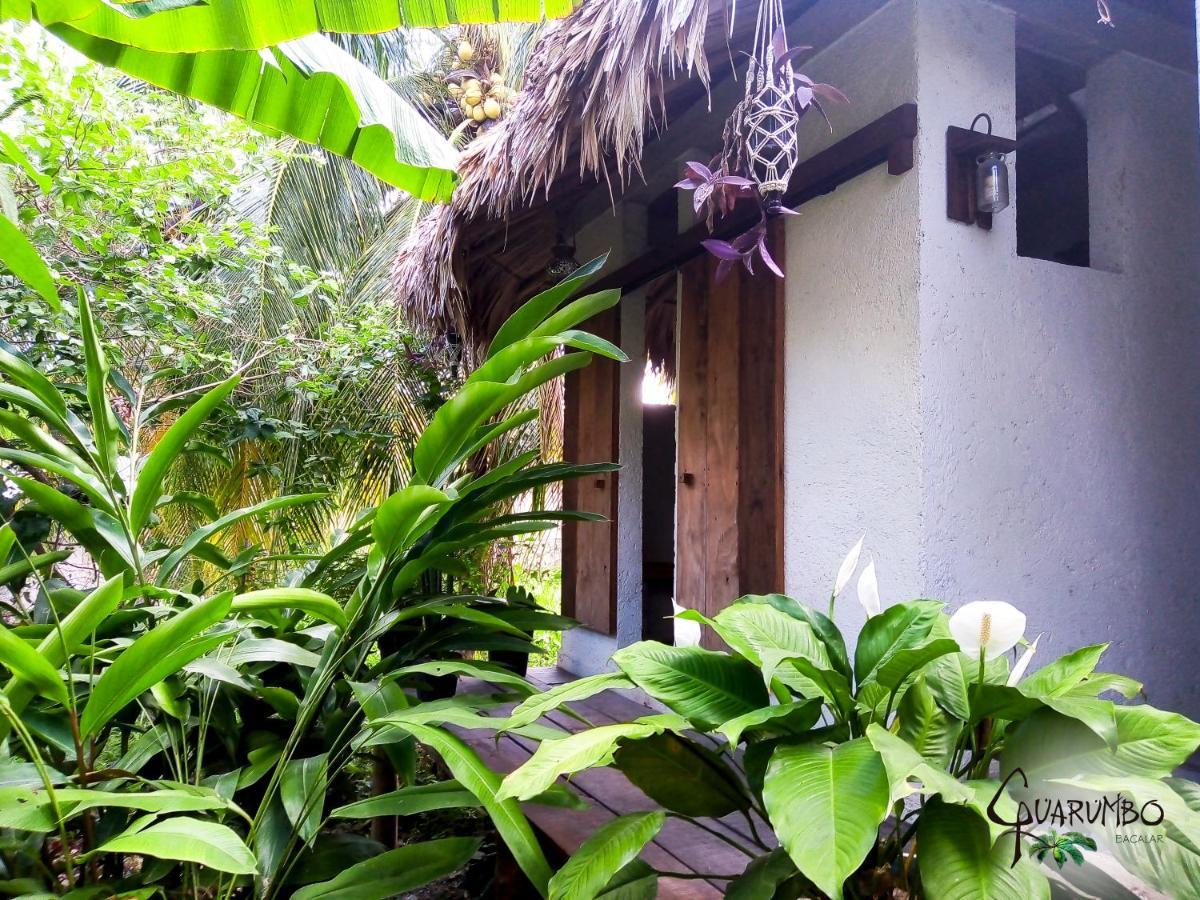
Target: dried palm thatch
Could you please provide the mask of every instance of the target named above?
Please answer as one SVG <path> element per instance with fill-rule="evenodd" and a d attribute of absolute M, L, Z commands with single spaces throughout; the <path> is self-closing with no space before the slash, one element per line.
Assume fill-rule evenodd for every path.
<path fill-rule="evenodd" d="M 724 51 L 726 0 L 599 0 L 584 4 L 568 18 L 547 27 L 530 60 L 521 97 L 503 123 L 474 141 L 460 158 L 460 183 L 450 204 L 430 211 L 402 247 L 394 271 L 399 297 L 410 322 L 434 330 L 455 330 L 475 347 L 491 335 L 513 305 L 542 286 L 544 268 L 555 237 L 554 217 L 545 215 L 545 204 L 567 205 L 589 180 L 608 182 L 611 191 L 622 188 L 639 169 L 646 130 L 664 126 L 670 91 L 691 84 L 690 103 L 710 84 L 709 57 Z M 498 257 L 524 261 L 519 270 Z"/>

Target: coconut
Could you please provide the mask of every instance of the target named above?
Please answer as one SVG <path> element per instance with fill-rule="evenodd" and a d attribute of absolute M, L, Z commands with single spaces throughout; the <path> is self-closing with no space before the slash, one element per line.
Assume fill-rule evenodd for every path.
<path fill-rule="evenodd" d="M 469 62 L 475 57 L 475 51 L 472 45 L 467 41 L 463 41 L 458 44 L 457 53 L 458 57 L 464 62 Z"/>
<path fill-rule="evenodd" d="M 477 88 L 465 90 L 463 98 L 464 102 L 471 106 L 475 106 L 481 103 L 483 99 L 482 92 Z"/>
<path fill-rule="evenodd" d="M 501 105 L 495 98 L 488 98 L 483 104 L 483 113 L 490 119 L 497 119 L 501 113 Z"/>
<path fill-rule="evenodd" d="M 452 83 L 448 85 L 448 92 L 452 98 L 460 98 L 463 96 L 464 92 L 463 88 L 457 84 Z"/>
<path fill-rule="evenodd" d="M 486 118 L 486 114 L 482 106 L 477 105 L 472 107 L 471 114 L 472 119 L 477 122 L 481 122 Z"/>

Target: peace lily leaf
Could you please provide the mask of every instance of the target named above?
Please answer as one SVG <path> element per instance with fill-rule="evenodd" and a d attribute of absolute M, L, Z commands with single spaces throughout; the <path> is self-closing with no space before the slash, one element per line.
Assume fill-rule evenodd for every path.
<path fill-rule="evenodd" d="M 362 0 L 350 4 L 342 0 L 208 0 L 190 3 L 170 2 L 163 12 L 133 18 L 113 4 L 91 0 L 61 0 L 53 4 L 42 1 L 34 4 L 43 21 L 66 20 L 83 32 L 144 49 L 175 53 L 193 53 L 204 50 L 227 49 L 257 50 L 320 31 L 353 34 L 373 34 L 401 28 L 440 27 L 457 23 L 535 22 L 545 18 L 559 18 L 569 14 L 576 4 L 570 0 L 517 0 L 500 5 L 452 0 L 421 2 L 414 0 Z"/>
<path fill-rule="evenodd" d="M 924 678 L 920 677 L 907 689 L 898 709 L 899 727 L 898 736 L 916 751 L 932 763 L 943 768 L 949 768 L 962 727 L 962 723 L 945 712 L 937 704 Z"/>
<path fill-rule="evenodd" d="M 822 705 L 820 701 L 815 699 L 798 702 L 783 703 L 762 708 L 738 717 L 723 724 L 716 731 L 726 737 L 731 747 L 736 747 L 745 732 L 753 730 L 765 730 L 771 733 L 794 734 L 799 735 L 809 730 L 820 716 Z"/>
<path fill-rule="evenodd" d="M 1026 857 L 1013 867 L 1013 835 L 1004 837 L 993 845 L 987 822 L 973 809 L 935 802 L 927 805 L 919 820 L 917 836 L 921 882 L 929 900 L 1045 900 L 1050 897 L 1049 882 Z"/>
<path fill-rule="evenodd" d="M 585 677 L 558 685 L 539 693 L 534 694 L 514 708 L 509 718 L 508 727 L 517 727 L 532 723 L 543 716 L 567 703 L 583 700 L 607 690 L 633 687 L 633 683 L 623 673 L 605 673 L 598 675 Z"/>
<path fill-rule="evenodd" d="M 760 604 L 738 603 L 721 610 L 715 618 L 715 626 L 722 638 L 736 651 L 755 664 L 761 664 L 763 651 L 785 651 L 789 657 L 804 657 L 822 668 L 829 668 L 830 662 L 824 646 L 810 625 L 787 615 L 768 605 Z"/>
<path fill-rule="evenodd" d="M 130 503 L 130 515 L 132 531 L 137 535 L 146 526 L 161 496 L 163 480 L 168 469 L 183 450 L 187 442 L 233 390 L 240 380 L 234 376 L 206 393 L 173 422 L 171 426 L 156 440 L 153 449 L 142 463 Z"/>
<path fill-rule="evenodd" d="M 331 818 L 366 818 L 382 816 L 405 816 L 433 810 L 479 806 L 479 802 L 473 794 L 453 779 L 431 784 L 411 786 L 352 803 L 335 809 L 331 814 Z"/>
<path fill-rule="evenodd" d="M 844 718 L 848 716 L 854 702 L 847 679 L 837 670 L 819 667 L 806 658 L 789 656 L 786 651 L 763 651 L 762 676 L 767 681 L 777 677 L 802 696 L 809 699 L 824 698 L 832 709 Z"/>
<path fill-rule="evenodd" d="M 948 802 L 965 802 L 971 798 L 971 793 L 945 770 L 930 763 L 904 740 L 876 724 L 870 724 L 866 730 L 866 737 L 882 758 L 890 786 L 890 804 L 915 793 L 927 796 L 939 794 Z"/>
<path fill-rule="evenodd" d="M 96 681 L 80 720 L 80 730 L 84 737 L 95 735 L 109 719 L 140 694 L 210 649 L 211 644 L 190 640 L 224 618 L 232 602 L 232 592 L 227 592 L 199 603 L 172 616 L 140 637 L 124 650 Z M 233 636 L 229 633 L 218 637 L 223 640 Z"/>
<path fill-rule="evenodd" d="M 504 778 L 499 794 L 501 799 L 513 797 L 522 800 L 527 800 L 548 789 L 558 777 L 586 769 L 609 764 L 621 741 L 646 738 L 668 729 L 681 730 L 688 728 L 688 722 L 675 716 L 651 716 L 629 723 L 620 723 L 596 727 L 555 740 L 542 742 L 530 759 Z"/>
<path fill-rule="evenodd" d="M 312 34 L 259 50 L 208 49 L 187 55 L 150 51 L 84 32 L 71 24 L 49 25 L 51 31 L 84 56 L 157 86 L 208 103 L 245 120 L 269 134 L 288 134 L 350 159 L 376 177 L 425 201 L 447 201 L 453 189 L 457 155 L 450 144 L 409 104 L 366 67 L 320 34 Z M 159 16 L 140 21 L 152 24 Z"/>
<path fill-rule="evenodd" d="M 226 826 L 213 822 L 182 816 L 153 821 L 154 816 L 147 816 L 136 821 L 123 833 L 105 843 L 94 852 L 98 854 L 109 853 L 138 854 L 163 859 L 192 862 L 220 872 L 247 875 L 256 874 L 257 868 L 253 855 L 234 831 Z"/>
<path fill-rule="evenodd" d="M 437 752 L 456 780 L 475 795 L 489 815 L 493 824 L 522 870 L 543 897 L 547 895 L 551 871 L 538 841 L 517 802 L 501 791 L 500 777 L 489 769 L 472 749 L 456 736 L 444 730 L 424 725 L 409 723 L 405 727 L 421 742 Z M 551 740 L 541 745 L 557 743 Z"/>
<path fill-rule="evenodd" d="M 1067 693 L 1093 672 L 1108 644 L 1099 644 L 1084 647 L 1065 655 L 1040 669 L 1018 686 L 1029 697 L 1045 697 L 1060 696 Z"/>
<path fill-rule="evenodd" d="M 844 640 L 838 628 L 826 615 L 801 604 L 792 598 L 779 594 L 747 595 L 738 599 L 735 603 L 756 603 L 765 604 L 791 617 L 807 623 L 813 629 L 823 642 L 833 668 L 847 679 L 851 678 L 853 674 L 849 661 Z"/>
<path fill-rule="evenodd" d="M 290 760 L 285 767 L 280 786 L 280 797 L 289 820 L 295 825 L 300 838 L 306 843 L 314 838 L 320 826 L 328 776 L 326 755 L 321 754 L 310 758 Z"/>
<path fill-rule="evenodd" d="M 275 588 L 255 591 L 235 596 L 230 610 L 234 612 L 248 612 L 267 609 L 299 609 L 313 616 L 343 629 L 347 626 L 346 615 L 337 601 L 325 594 L 307 588 Z"/>
<path fill-rule="evenodd" d="M 858 639 L 854 663 L 854 672 L 858 682 L 864 682 L 886 657 L 902 649 L 912 647 L 925 642 L 932 632 L 942 605 L 935 601 L 922 600 L 896 604 L 867 620 Z"/>
<path fill-rule="evenodd" d="M 0 263 L 14 275 L 34 290 L 56 311 L 62 308 L 57 292 L 53 276 L 38 252 L 16 223 L 0 214 Z"/>
<path fill-rule="evenodd" d="M 331 880 L 303 887 L 292 894 L 293 900 L 384 900 L 422 886 L 457 871 L 469 861 L 479 847 L 480 839 L 458 837 L 421 842 L 390 850 L 346 868 Z"/>
<path fill-rule="evenodd" d="M 661 829 L 665 821 L 665 814 L 661 811 L 637 813 L 618 817 L 606 823 L 587 839 L 554 876 L 549 883 L 551 900 L 569 900 L 596 896 L 615 874 L 634 859 Z"/>
<path fill-rule="evenodd" d="M 624 648 L 613 654 L 612 660 L 634 683 L 673 711 L 703 728 L 711 727 L 766 705 L 769 699 L 758 669 L 738 657 L 697 647 L 670 647 L 643 641 Z"/>
<path fill-rule="evenodd" d="M 763 799 L 776 834 L 799 870 L 825 893 L 834 897 L 841 896 L 844 880 L 857 869 L 874 844 L 879 826 L 888 813 L 889 782 L 882 758 L 865 737 L 834 746 L 811 743 L 779 746 L 772 754 L 764 780 Z"/>
<path fill-rule="evenodd" d="M 69 702 L 68 692 L 61 676 L 54 665 L 49 662 L 31 645 L 0 623 L 0 660 L 15 676 L 28 682 L 36 688 L 38 692 L 65 705 Z"/>
<path fill-rule="evenodd" d="M 978 680 L 978 657 L 973 660 L 964 653 L 956 653 L 940 657 L 929 665 L 924 674 L 929 687 L 939 705 L 956 718 L 966 721 L 972 718 L 969 697 L 969 687 Z M 985 663 L 985 682 L 989 684 L 1005 684 L 1009 673 L 1007 658 L 998 657 Z"/>
<path fill-rule="evenodd" d="M 665 809 L 691 816 L 718 818 L 750 807 L 750 799 L 743 788 L 739 775 L 731 769 L 721 756 L 698 742 L 667 732 L 642 739 L 624 741 L 613 755 L 613 763 L 640 790 Z"/>
<path fill-rule="evenodd" d="M 725 895 L 726 900 L 773 900 L 780 885 L 789 878 L 796 874 L 796 868 L 784 848 L 778 848 L 770 853 L 756 858 L 749 863 L 741 876 L 729 883 L 728 889 Z"/>

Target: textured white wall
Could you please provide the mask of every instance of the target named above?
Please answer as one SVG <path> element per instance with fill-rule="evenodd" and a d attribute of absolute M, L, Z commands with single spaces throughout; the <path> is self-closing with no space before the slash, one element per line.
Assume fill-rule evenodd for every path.
<path fill-rule="evenodd" d="M 880 166 L 805 206 L 787 222 L 787 279 L 785 349 L 785 581 L 788 594 L 824 609 L 841 556 L 866 531 L 869 551 L 878 551 L 881 591 L 892 601 L 920 594 L 921 493 L 918 348 L 919 238 L 917 172 L 895 178 Z M 853 98 L 851 106 L 833 108 L 834 135 L 814 120 L 806 125 L 805 153 L 815 152 L 916 96 L 913 6 L 905 0 L 882 9 L 801 67 L 813 78 L 835 84 Z M 865 618 L 851 591 L 837 607 L 836 621 L 853 635 Z"/>
<path fill-rule="evenodd" d="M 839 137 L 906 99 L 919 102 L 917 169 L 897 179 L 877 169 L 804 208 L 788 226 L 786 406 L 786 590 L 809 602 L 822 603 L 840 555 L 862 530 L 877 558 L 885 601 L 920 595 L 943 598 L 953 606 L 982 597 L 1010 600 L 1028 612 L 1031 633 L 1047 631 L 1040 662 L 1082 643 L 1113 641 L 1107 666 L 1145 680 L 1152 702 L 1200 715 L 1193 648 L 1200 633 L 1200 604 L 1192 575 L 1200 526 L 1200 276 L 1195 249 L 1200 233 L 1196 78 L 1126 55 L 1113 56 L 1090 72 L 1088 89 L 1093 270 L 1016 257 L 1015 211 L 999 214 L 990 233 L 945 218 L 945 129 L 988 111 L 999 134 L 1014 133 L 1015 25 L 1010 12 L 975 0 L 895 0 L 804 67 L 848 92 L 855 104 L 834 117 Z M 851 596 L 839 605 L 839 620 L 855 631 L 863 616 Z"/>
<path fill-rule="evenodd" d="M 1097 271 L 1016 257 L 1014 211 L 1001 213 L 991 234 L 949 221 L 944 215 L 944 126 L 988 110 L 1002 135 L 1013 133 L 1013 21 L 1006 11 L 959 0 L 919 0 L 918 9 L 921 217 L 921 409 L 924 440 L 924 582 L 928 592 L 956 603 L 978 597 L 1006 599 L 1028 612 L 1030 632 L 1045 631 L 1041 662 L 1086 642 L 1114 642 L 1104 667 L 1143 679 L 1153 703 L 1200 714 L 1193 649 L 1200 632 L 1200 603 L 1192 576 L 1200 525 L 1200 311 L 1195 249 L 1200 238 L 1196 78 L 1124 54 L 1108 59 L 1088 75 L 1092 247 Z"/>

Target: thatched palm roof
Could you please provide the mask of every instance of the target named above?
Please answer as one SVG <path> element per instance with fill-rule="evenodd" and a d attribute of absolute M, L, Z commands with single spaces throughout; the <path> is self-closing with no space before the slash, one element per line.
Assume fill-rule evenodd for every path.
<path fill-rule="evenodd" d="M 599 181 L 607 181 L 614 195 L 637 173 L 648 128 L 662 127 L 669 107 L 680 108 L 702 98 L 710 82 L 709 58 L 728 57 L 727 0 L 589 0 L 568 18 L 548 26 L 530 61 L 520 99 L 498 125 L 476 138 L 464 153 L 459 166 L 461 181 L 450 204 L 433 209 L 416 227 L 398 255 L 394 274 L 400 300 L 413 323 L 437 330 L 455 329 L 471 345 L 486 340 L 515 304 L 546 284 L 545 270 L 555 239 L 554 217 L 546 210 L 568 206 Z M 751 9 L 740 14 L 753 25 Z"/>

